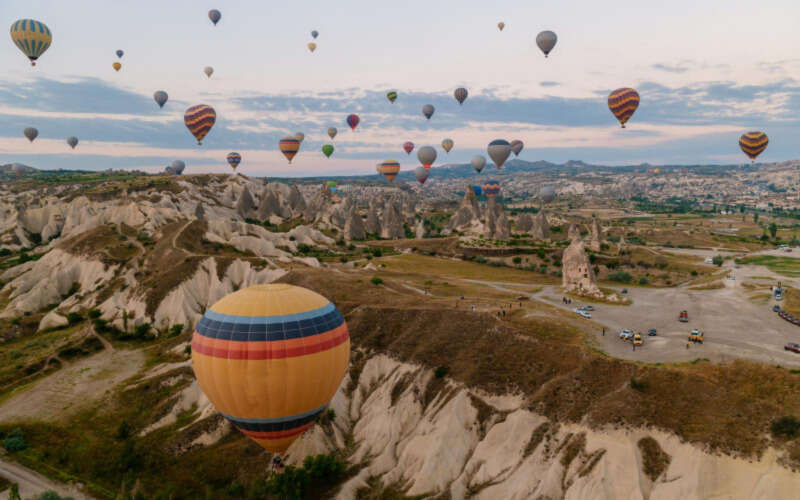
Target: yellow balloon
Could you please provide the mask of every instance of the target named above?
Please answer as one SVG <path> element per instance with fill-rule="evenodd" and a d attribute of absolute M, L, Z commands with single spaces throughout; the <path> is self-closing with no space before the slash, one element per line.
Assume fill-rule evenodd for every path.
<path fill-rule="evenodd" d="M 29 59 L 34 67 L 37 59 L 48 49 L 52 42 L 52 35 L 49 29 L 45 24 L 35 20 L 29 19 L 20 19 L 12 24 L 10 32 L 12 40 L 17 46 Z"/>
<path fill-rule="evenodd" d="M 122 66 L 121 63 L 117 62 L 114 62 L 112 65 L 112 66 L 116 72 L 120 70 Z"/>
<path fill-rule="evenodd" d="M 196 327 L 191 348 L 193 368 L 201 389 L 217 410 L 244 434 L 270 452 L 282 454 L 323 413 L 339 387 L 348 367 L 350 346 L 347 324 L 335 306 L 323 296 L 302 287 L 277 283 L 262 285 L 255 285 L 228 295 L 210 307 Z"/>
<path fill-rule="evenodd" d="M 314 52 L 317 46 L 316 43 L 312 42 L 311 42 L 307 44 L 307 45 L 309 49 L 312 53 Z"/>

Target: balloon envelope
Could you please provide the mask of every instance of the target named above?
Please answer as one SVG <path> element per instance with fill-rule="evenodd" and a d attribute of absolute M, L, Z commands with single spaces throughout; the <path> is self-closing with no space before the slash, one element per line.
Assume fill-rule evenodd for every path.
<path fill-rule="evenodd" d="M 739 140 L 739 144 L 742 151 L 753 161 L 766 149 L 769 141 L 767 136 L 765 133 L 758 131 L 751 131 L 753 132 L 748 132 L 742 135 Z"/>
<path fill-rule="evenodd" d="M 218 23 L 221 18 L 221 14 L 219 10 L 215 9 L 213 9 L 208 12 L 208 16 L 211 21 L 215 25 Z"/>
<path fill-rule="evenodd" d="M 112 65 L 113 69 L 118 72 L 121 68 L 122 67 L 121 63 L 117 62 L 114 62 Z"/>
<path fill-rule="evenodd" d="M 168 99 L 168 93 L 162 90 L 160 90 L 155 92 L 153 96 L 155 101 L 159 106 L 161 108 L 163 108 L 164 104 L 166 103 Z"/>
<path fill-rule="evenodd" d="M 388 91 L 386 95 L 388 100 L 393 104 L 397 98 L 398 97 L 398 93 L 395 91 Z"/>
<path fill-rule="evenodd" d="M 313 53 L 316 49 L 317 48 L 317 44 L 313 42 L 309 42 L 307 45 L 308 49 Z"/>
<path fill-rule="evenodd" d="M 322 414 L 339 387 L 348 367 L 350 347 L 349 334 L 346 322 L 335 306 L 321 295 L 304 288 L 286 284 L 266 284 L 253 286 L 228 295 L 210 307 L 196 326 L 191 347 L 193 369 L 201 389 L 217 410 L 239 430 L 269 452 L 282 453 Z"/>
<path fill-rule="evenodd" d="M 536 38 L 536 44 L 544 54 L 546 58 L 555 46 L 557 42 L 557 35 L 552 31 L 547 30 L 539 33 Z"/>
<path fill-rule="evenodd" d="M 431 165 L 435 162 L 437 155 L 436 151 L 433 147 L 429 146 L 424 146 L 419 148 L 417 152 L 417 157 L 420 162 L 426 169 L 430 169 Z"/>
<path fill-rule="evenodd" d="M 408 141 L 403 144 L 403 148 L 405 152 L 409 155 L 413 151 L 414 147 L 414 145 L 412 142 Z"/>
<path fill-rule="evenodd" d="M 124 51 L 122 50 L 117 50 L 116 53 L 117 57 L 119 58 L 123 57 L 124 53 Z"/>
<path fill-rule="evenodd" d="M 427 104 L 423 106 L 422 111 L 423 115 L 428 119 L 430 119 L 436 110 L 432 104 Z"/>
<path fill-rule="evenodd" d="M 512 140 L 510 144 L 511 149 L 515 156 L 518 156 L 521 151 L 522 151 L 524 147 L 524 143 L 520 140 Z"/>
<path fill-rule="evenodd" d="M 52 35 L 49 29 L 44 23 L 31 19 L 21 19 L 16 21 L 11 25 L 10 34 L 13 42 L 28 58 L 34 66 L 39 57 L 48 49 L 52 42 Z"/>
<path fill-rule="evenodd" d="M 311 33 L 312 38 L 316 39 L 317 38 L 319 34 L 317 30 L 312 30 Z"/>
<path fill-rule="evenodd" d="M 174 160 L 170 165 L 176 174 L 180 175 L 184 171 L 185 167 L 186 166 L 184 162 L 180 160 Z"/>
<path fill-rule="evenodd" d="M 413 172 L 415 177 L 420 184 L 424 184 L 428 177 L 430 173 L 430 171 L 421 166 L 417 166 Z"/>
<path fill-rule="evenodd" d="M 35 141 L 34 140 L 38 135 L 38 129 L 37 129 L 33 127 L 26 127 L 23 132 L 26 138 L 31 142 Z"/>
<path fill-rule="evenodd" d="M 491 142 L 488 146 L 487 151 L 489 156 L 498 168 L 500 169 L 509 156 L 511 152 L 510 144 L 506 141 L 501 139 L 498 139 Z"/>
<path fill-rule="evenodd" d="M 389 182 L 393 182 L 393 181 L 397 176 L 399 172 L 400 168 L 399 162 L 392 160 L 386 160 L 379 165 L 379 172 L 384 175 Z"/>
<path fill-rule="evenodd" d="M 349 126 L 350 126 L 351 130 L 355 130 L 360 121 L 360 119 L 358 115 L 354 114 L 351 114 L 347 116 L 346 121 Z"/>
<path fill-rule="evenodd" d="M 637 91 L 631 88 L 620 88 L 612 91 L 608 98 L 608 106 L 610 110 L 619 121 L 623 129 L 626 123 L 634 113 L 638 107 L 640 101 L 640 97 Z"/>
<path fill-rule="evenodd" d="M 482 187 L 482 191 L 484 195 L 491 198 L 496 196 L 500 193 L 501 189 L 499 183 L 495 180 L 487 180 Z"/>
<path fill-rule="evenodd" d="M 211 129 L 216 121 L 216 114 L 213 108 L 205 104 L 201 104 L 190 107 L 186 111 L 184 117 L 185 124 L 188 129 L 196 139 L 198 141 L 198 145 L 202 144 L 202 141 Z"/>
<path fill-rule="evenodd" d="M 242 156 L 237 152 L 231 152 L 227 155 L 226 159 L 229 165 L 235 170 L 241 162 L 242 160 Z"/>
<path fill-rule="evenodd" d="M 294 135 L 294 137 L 298 139 L 301 143 L 304 141 L 305 136 L 303 132 L 296 132 Z"/>
<path fill-rule="evenodd" d="M 447 138 L 442 141 L 442 148 L 448 153 L 454 146 L 454 141 L 451 139 Z"/>
<path fill-rule="evenodd" d="M 460 105 L 461 104 L 465 101 L 468 96 L 468 92 L 466 88 L 460 87 L 454 91 L 454 96 Z"/>
<path fill-rule="evenodd" d="M 77 137 L 73 136 L 66 138 L 66 140 L 67 144 L 73 149 L 76 147 L 79 141 Z"/>
<path fill-rule="evenodd" d="M 471 160 L 471 164 L 476 171 L 476 172 L 480 173 L 482 171 L 486 164 L 486 158 L 481 155 L 475 155 Z"/>
<path fill-rule="evenodd" d="M 287 136 L 282 138 L 279 142 L 279 148 L 280 150 L 288 160 L 290 164 L 292 160 L 297 153 L 300 147 L 300 141 L 296 137 L 292 136 Z"/>
<path fill-rule="evenodd" d="M 322 151 L 325 156 L 329 158 L 333 153 L 334 151 L 334 146 L 330 144 L 326 144 L 322 146 Z"/>
<path fill-rule="evenodd" d="M 334 139 L 338 132 L 337 128 L 333 127 L 329 127 L 327 131 L 328 134 L 331 139 Z"/>
<path fill-rule="evenodd" d="M 550 203 L 555 199 L 556 195 L 555 189 L 551 186 L 543 186 L 540 191 L 540 197 L 544 203 Z"/>
<path fill-rule="evenodd" d="M 214 70 L 212 67 L 208 66 L 206 67 L 205 67 L 203 71 L 209 79 L 211 77 L 214 72 Z"/>
<path fill-rule="evenodd" d="M 505 25 L 505 23 L 503 22 L 499 22 L 498 25 L 497 24 L 499 30 L 502 31 L 504 29 Z"/>

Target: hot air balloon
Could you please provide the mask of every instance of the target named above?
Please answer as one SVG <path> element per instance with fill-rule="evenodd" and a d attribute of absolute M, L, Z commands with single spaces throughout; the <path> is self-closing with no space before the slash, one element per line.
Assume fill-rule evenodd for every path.
<path fill-rule="evenodd" d="M 503 22 L 499 22 L 497 25 L 498 28 L 501 32 L 504 29 L 505 25 L 505 23 Z"/>
<path fill-rule="evenodd" d="M 514 154 L 516 158 L 519 154 L 523 149 L 524 147 L 524 143 L 520 140 L 512 140 L 510 144 L 511 149 Z"/>
<path fill-rule="evenodd" d="M 386 95 L 387 99 L 393 104 L 397 98 L 398 97 L 398 93 L 395 91 L 388 91 Z"/>
<path fill-rule="evenodd" d="M 300 147 L 300 141 L 293 136 L 284 136 L 279 142 L 279 148 L 280 150 L 288 160 L 290 164 L 292 160 L 297 153 Z"/>
<path fill-rule="evenodd" d="M 638 107 L 640 101 L 640 97 L 637 91 L 631 88 L 620 88 L 612 91 L 608 98 L 608 106 L 611 111 L 619 121 L 623 129 L 626 123 L 634 113 Z"/>
<path fill-rule="evenodd" d="M 552 31 L 547 30 L 539 33 L 536 38 L 536 44 L 544 54 L 547 58 L 549 54 L 553 49 L 557 42 L 557 35 Z"/>
<path fill-rule="evenodd" d="M 750 158 L 752 163 L 766 148 L 769 141 L 767 135 L 759 131 L 751 131 L 742 135 L 739 140 L 739 145 L 742 151 Z"/>
<path fill-rule="evenodd" d="M 32 127 L 26 127 L 23 132 L 25 137 L 31 142 L 35 140 L 39 133 L 37 128 Z"/>
<path fill-rule="evenodd" d="M 271 453 L 282 453 L 326 411 L 327 406 L 339 387 L 348 367 L 350 346 L 347 324 L 335 306 L 321 295 L 304 288 L 286 284 L 273 283 L 252 286 L 228 295 L 210 307 L 196 326 L 191 346 L 193 370 L 201 388 L 215 408 L 241 432 Z"/>
<path fill-rule="evenodd" d="M 112 65 L 113 69 L 118 72 L 122 67 L 121 63 L 117 62 L 114 62 Z"/>
<path fill-rule="evenodd" d="M 482 187 L 482 191 L 488 198 L 492 198 L 496 196 L 500 193 L 501 189 L 499 183 L 495 180 L 487 180 Z"/>
<path fill-rule="evenodd" d="M 164 104 L 166 103 L 168 99 L 168 93 L 162 90 L 160 90 L 155 92 L 153 96 L 155 101 L 159 106 L 161 108 L 163 108 Z"/>
<path fill-rule="evenodd" d="M 301 144 L 304 140 L 305 136 L 303 132 L 296 132 L 294 135 L 294 137 L 298 139 L 300 142 Z"/>
<path fill-rule="evenodd" d="M 316 30 L 312 30 L 311 33 L 312 38 L 316 39 L 319 35 L 318 31 Z"/>
<path fill-rule="evenodd" d="M 423 106 L 422 111 L 423 115 L 427 118 L 425 119 L 430 119 L 434 113 L 435 109 L 433 105 L 431 104 L 427 104 Z"/>
<path fill-rule="evenodd" d="M 414 144 L 410 141 L 408 141 L 403 144 L 403 148 L 405 152 L 409 155 L 413 151 L 414 147 Z"/>
<path fill-rule="evenodd" d="M 221 14 L 219 10 L 215 9 L 213 9 L 208 12 L 208 16 L 212 23 L 215 25 L 218 23 L 221 18 Z"/>
<path fill-rule="evenodd" d="M 25 166 L 19 163 L 14 163 L 12 166 L 12 170 L 19 176 L 25 172 Z"/>
<path fill-rule="evenodd" d="M 376 173 L 380 174 L 381 172 L 381 163 L 377 163 L 376 166 Z"/>
<path fill-rule="evenodd" d="M 184 171 L 185 167 L 186 166 L 184 162 L 180 160 L 174 160 L 170 165 L 175 173 L 179 175 Z"/>
<path fill-rule="evenodd" d="M 13 42 L 30 60 L 32 66 L 35 66 L 37 59 L 48 49 L 52 42 L 52 35 L 48 27 L 44 24 L 38 21 L 31 19 L 21 19 L 16 21 L 11 25 L 10 34 Z"/>
<path fill-rule="evenodd" d="M 471 160 L 471 164 L 478 174 L 482 171 L 486 164 L 486 158 L 481 155 L 475 155 Z"/>
<path fill-rule="evenodd" d="M 307 45 L 308 49 L 313 53 L 316 49 L 317 48 L 317 44 L 313 42 L 309 42 Z"/>
<path fill-rule="evenodd" d="M 502 139 L 498 139 L 491 142 L 488 146 L 487 151 L 489 156 L 495 164 L 498 169 L 500 169 L 511 153 L 510 143 Z"/>
<path fill-rule="evenodd" d="M 454 146 L 454 141 L 451 139 L 447 138 L 443 140 L 441 144 L 443 149 L 448 153 Z"/>
<path fill-rule="evenodd" d="M 242 156 L 237 152 L 231 152 L 227 155 L 226 159 L 228 163 L 232 168 L 234 172 L 242 160 Z"/>
<path fill-rule="evenodd" d="M 476 196 L 481 196 L 482 192 L 482 190 L 480 186 L 472 185 L 474 186 L 471 186 Z"/>
<path fill-rule="evenodd" d="M 393 182 L 393 181 L 397 176 L 399 172 L 400 168 L 399 162 L 392 160 L 386 160 L 380 164 L 379 168 L 379 172 L 386 177 L 389 182 Z"/>
<path fill-rule="evenodd" d="M 421 185 L 423 185 L 427 179 L 430 173 L 430 171 L 421 166 L 417 166 L 413 172 L 414 176 Z"/>
<path fill-rule="evenodd" d="M 214 72 L 214 70 L 212 67 L 208 66 L 206 66 L 203 71 L 209 79 L 211 77 Z"/>
<path fill-rule="evenodd" d="M 333 127 L 329 127 L 327 131 L 328 134 L 331 139 L 334 139 L 338 132 L 337 128 Z"/>
<path fill-rule="evenodd" d="M 358 124 L 359 124 L 360 120 L 359 116 L 355 114 L 351 114 L 347 116 L 346 121 L 350 128 L 354 131 Z"/>
<path fill-rule="evenodd" d="M 325 184 L 328 188 L 333 188 L 337 186 L 337 185 L 336 181 L 330 180 L 328 181 L 326 181 Z"/>
<path fill-rule="evenodd" d="M 419 148 L 417 153 L 418 159 L 423 166 L 427 169 L 430 169 L 431 165 L 436 161 L 437 154 L 434 148 L 430 146 L 424 146 Z"/>
<path fill-rule="evenodd" d="M 205 104 L 201 104 L 190 107 L 185 111 L 184 120 L 186 126 L 198 142 L 198 145 L 202 144 L 202 140 L 206 136 L 213 126 L 216 120 L 216 114 L 213 108 Z"/>
<path fill-rule="evenodd" d="M 540 196 L 541 200 L 545 203 L 550 203 L 555 199 L 556 195 L 555 189 L 551 186 L 543 186 L 540 191 Z"/>
<path fill-rule="evenodd" d="M 334 146 L 331 144 L 326 144 L 322 146 L 322 151 L 325 156 L 329 158 L 333 153 L 334 151 Z"/>
<path fill-rule="evenodd" d="M 466 88 L 462 87 L 458 87 L 454 92 L 454 96 L 457 101 L 460 105 L 466 100 L 468 96 L 468 92 Z"/>
<path fill-rule="evenodd" d="M 73 136 L 71 136 L 66 139 L 67 144 L 73 149 L 75 149 L 79 141 L 77 137 Z"/>
<path fill-rule="evenodd" d="M 118 50 L 117 49 L 116 54 L 118 58 L 122 58 L 124 54 L 124 51 L 122 50 Z"/>

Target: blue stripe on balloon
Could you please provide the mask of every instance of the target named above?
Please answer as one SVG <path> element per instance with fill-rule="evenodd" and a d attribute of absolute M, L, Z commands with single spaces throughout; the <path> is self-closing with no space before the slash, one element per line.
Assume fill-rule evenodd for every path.
<path fill-rule="evenodd" d="M 250 431 L 259 432 L 272 432 L 284 430 L 289 430 L 303 425 L 314 420 L 329 406 L 326 404 L 310 411 L 286 417 L 257 419 L 253 418 L 244 418 L 234 417 L 223 413 L 222 415 L 238 428 Z"/>
<path fill-rule="evenodd" d="M 206 314 L 198 323 L 196 327 L 197 334 L 214 339 L 243 342 L 268 342 L 309 337 L 334 330 L 344 324 L 344 319 L 337 309 L 314 317 L 277 323 L 251 322 L 252 318 L 244 316 L 232 316 L 224 315 L 222 319 L 214 319 Z"/>

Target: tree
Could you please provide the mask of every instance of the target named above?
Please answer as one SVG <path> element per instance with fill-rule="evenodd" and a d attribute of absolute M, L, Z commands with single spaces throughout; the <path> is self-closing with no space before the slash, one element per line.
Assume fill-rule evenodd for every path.
<path fill-rule="evenodd" d="M 10 500 L 21 500 L 21 497 L 19 491 L 19 487 L 17 483 L 13 483 L 10 488 L 9 499 Z"/>
<path fill-rule="evenodd" d="M 722 256 L 718 255 L 717 255 L 712 258 L 712 263 L 717 266 L 719 267 L 720 266 L 723 264 L 723 260 Z"/>
<path fill-rule="evenodd" d="M 772 238 L 774 239 L 776 237 L 778 228 L 775 222 L 772 222 L 768 227 L 768 229 Z"/>
<path fill-rule="evenodd" d="M 759 218 L 759 214 L 760 213 L 756 212 L 753 215 L 753 220 L 757 225 Z"/>

